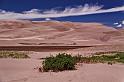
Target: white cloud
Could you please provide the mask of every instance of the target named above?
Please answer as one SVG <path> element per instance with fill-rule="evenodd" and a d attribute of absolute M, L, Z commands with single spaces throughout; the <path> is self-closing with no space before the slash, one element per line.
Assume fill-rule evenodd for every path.
<path fill-rule="evenodd" d="M 33 10 L 27 11 L 22 12 L 25 14 L 29 14 L 33 13 L 36 14 L 40 14 L 40 10 L 36 9 L 31 9 Z"/>
<path fill-rule="evenodd" d="M 115 27 L 122 27 L 122 24 L 120 24 Z"/>
<path fill-rule="evenodd" d="M 123 26 L 124 24 L 124 19 L 122 22 Z"/>
<path fill-rule="evenodd" d="M 115 23 L 114 24 L 114 25 L 118 25 L 120 23 L 117 22 Z"/>
<path fill-rule="evenodd" d="M 117 27 L 124 27 L 124 20 L 120 21 L 113 24 Z"/>
<path fill-rule="evenodd" d="M 83 5 L 85 6 L 80 6 L 73 8 L 65 8 L 65 10 L 61 11 L 53 9 L 45 11 L 40 12 L 42 11 L 41 10 L 35 9 L 33 9 L 29 11 L 25 11 L 21 13 L 9 12 L 4 10 L 0 10 L 0 19 L 26 19 L 41 18 L 55 18 L 59 17 L 74 16 L 84 15 L 93 14 L 104 13 L 113 12 L 124 11 L 124 6 L 112 8 L 110 9 L 102 9 L 102 6 L 95 6 L 97 5 L 93 6 L 89 6 L 88 4 Z"/>
<path fill-rule="evenodd" d="M 52 20 L 49 18 L 44 19 L 47 21 L 48 21 Z"/>

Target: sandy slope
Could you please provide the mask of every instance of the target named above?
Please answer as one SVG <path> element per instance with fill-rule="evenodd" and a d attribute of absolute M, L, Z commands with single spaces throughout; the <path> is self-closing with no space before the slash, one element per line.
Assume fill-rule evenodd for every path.
<path fill-rule="evenodd" d="M 102 51 L 107 51 L 105 50 L 114 51 L 123 51 L 124 49 L 124 29 L 117 29 L 110 27 L 108 27 L 98 23 L 87 23 L 69 22 L 50 21 L 39 22 L 35 22 L 18 20 L 12 20 L 14 21 L 8 20 L 9 21 L 4 20 L 2 21 L 1 19 L 0 24 L 0 46 L 65 46 L 65 48 L 68 46 L 92 46 L 88 48 L 83 49 L 86 51 L 97 51 L 102 49 Z M 43 49 L 42 48 L 40 49 L 33 47 L 30 49 L 38 49 L 39 51 Z M 83 50 L 78 48 L 73 51 L 78 50 L 78 52 L 82 51 Z M 24 50 L 29 48 L 25 47 Z M 45 49 L 48 51 L 51 49 Z M 105 46 L 107 47 L 104 47 Z M 72 53 L 72 50 L 71 51 Z"/>
<path fill-rule="evenodd" d="M 42 46 L 43 44 L 48 45 L 50 45 L 46 43 L 57 43 L 61 45 L 61 44 L 68 45 L 74 45 L 72 44 L 79 45 L 95 45 L 99 44 L 103 45 L 112 44 L 124 44 L 123 42 L 124 40 L 124 31 L 115 29 L 110 27 L 105 26 L 101 24 L 95 23 L 81 23 L 63 22 L 56 21 L 46 22 L 40 22 L 22 21 L 0 21 L 0 45 L 21 45 L 23 46 L 25 44 L 19 44 L 21 43 L 25 43 L 26 46 L 26 43 L 30 43 L 30 45 L 34 45 L 37 44 Z"/>

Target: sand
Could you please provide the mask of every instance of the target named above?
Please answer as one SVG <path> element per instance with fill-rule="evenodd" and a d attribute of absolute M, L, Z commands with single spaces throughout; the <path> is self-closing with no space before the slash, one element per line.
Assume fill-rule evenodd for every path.
<path fill-rule="evenodd" d="M 83 64 L 83 65 L 78 67 L 77 70 L 70 71 L 56 72 L 58 73 L 52 72 L 47 72 L 39 73 L 37 69 L 33 69 L 35 68 L 40 65 L 41 65 L 41 61 L 36 59 L 4 59 L 0 59 L 0 82 L 124 82 L 124 65 L 118 64 L 109 65 L 105 64 Z"/>
<path fill-rule="evenodd" d="M 77 70 L 70 71 L 56 72 L 58 73 L 50 72 L 46 72 L 40 73 L 36 68 L 42 65 L 42 60 L 38 60 L 41 58 L 59 53 L 64 53 L 62 52 L 73 54 L 71 55 L 76 55 L 78 54 L 86 56 L 92 55 L 97 52 L 107 52 L 120 51 L 124 52 L 124 29 L 117 29 L 110 27 L 97 23 L 81 23 L 65 22 L 53 21 L 47 22 L 43 22 L 19 21 L 15 20 L 13 21 L 9 20 L 7 21 L 3 20 L 5 21 L 0 21 L 0 50 L 5 50 L 24 51 L 29 52 L 30 59 L 0 59 L 0 82 L 124 82 L 124 65 L 122 64 L 112 64 L 114 65 L 103 64 L 97 63 L 99 64 L 83 64 L 80 66 L 78 66 Z"/>

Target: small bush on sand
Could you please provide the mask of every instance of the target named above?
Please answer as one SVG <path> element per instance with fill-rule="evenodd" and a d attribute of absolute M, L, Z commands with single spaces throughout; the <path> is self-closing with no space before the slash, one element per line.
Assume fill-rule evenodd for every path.
<path fill-rule="evenodd" d="M 42 68 L 44 72 L 46 72 L 50 71 L 50 70 L 54 72 L 66 70 L 72 70 L 76 69 L 75 67 L 76 63 L 92 63 L 90 64 L 95 63 L 109 63 L 107 64 L 111 65 L 116 62 L 123 63 L 124 63 L 124 52 L 117 52 L 119 53 L 114 53 L 110 54 L 109 52 L 109 55 L 102 55 L 104 54 L 99 55 L 95 55 L 88 57 L 84 57 L 80 55 L 76 56 L 71 56 L 70 54 L 62 53 L 57 54 L 55 57 L 53 56 L 45 58 L 45 59 L 42 64 L 43 64 L 43 68 Z"/>
<path fill-rule="evenodd" d="M 116 53 L 116 57 L 114 58 L 117 62 L 124 63 L 124 52 L 118 52 L 120 53 Z"/>
<path fill-rule="evenodd" d="M 0 58 L 29 58 L 29 57 L 26 53 L 22 52 L 12 51 L 0 51 Z"/>
<path fill-rule="evenodd" d="M 58 53 L 56 57 L 50 56 L 52 57 L 48 57 L 44 60 L 46 61 L 43 61 L 43 71 L 47 72 L 47 71 L 51 70 L 55 72 L 59 71 L 68 70 L 74 70 L 75 68 L 75 64 L 76 64 L 75 60 L 70 54 L 60 53 L 59 54 Z"/>

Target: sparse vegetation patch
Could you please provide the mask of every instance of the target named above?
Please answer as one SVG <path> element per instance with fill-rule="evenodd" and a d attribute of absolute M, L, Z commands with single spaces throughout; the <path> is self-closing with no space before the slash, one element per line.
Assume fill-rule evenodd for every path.
<path fill-rule="evenodd" d="M 57 71 L 70 70 L 74 70 L 75 69 L 75 65 L 76 63 L 73 57 L 69 54 L 61 53 L 63 54 L 59 53 L 56 57 L 52 56 L 51 57 L 47 57 L 43 62 L 43 71 L 47 72 L 47 71 L 51 70 L 55 72 Z"/>
<path fill-rule="evenodd" d="M 124 63 L 124 52 L 116 52 L 114 53 L 100 54 L 96 55 L 98 54 L 88 57 L 76 56 L 75 55 L 76 59 L 76 60 L 80 60 L 80 62 L 85 63 L 111 63 L 109 62 L 113 63 L 117 63 L 116 62 L 120 63 Z"/>
<path fill-rule="evenodd" d="M 90 64 L 95 63 L 108 63 L 109 65 L 113 65 L 112 64 L 117 62 L 120 63 L 124 63 L 124 52 L 118 52 L 116 53 L 109 53 L 109 55 L 105 55 L 103 54 L 99 55 L 95 55 L 88 57 L 84 57 L 80 55 L 76 56 L 71 56 L 71 54 L 61 53 L 57 54 L 55 57 L 53 56 L 45 58 L 45 59 L 42 64 L 43 64 L 43 68 L 42 68 L 44 72 L 46 72 L 50 71 L 50 70 L 55 72 L 58 71 L 68 70 L 72 70 L 76 69 L 75 66 L 77 63 L 92 63 Z"/>
<path fill-rule="evenodd" d="M 11 51 L 0 51 L 0 58 L 30 58 L 27 54 L 23 52 Z"/>

